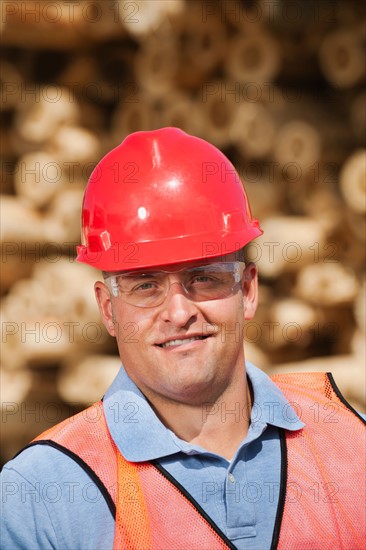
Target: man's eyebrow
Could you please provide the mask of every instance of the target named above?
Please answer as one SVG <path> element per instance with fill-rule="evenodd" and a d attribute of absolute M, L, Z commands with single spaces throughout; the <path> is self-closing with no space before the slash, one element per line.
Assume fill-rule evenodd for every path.
<path fill-rule="evenodd" d="M 149 277 L 150 277 L 158 274 L 162 272 L 157 271 L 151 271 L 131 273 L 121 273 L 118 275 L 122 276 L 127 279 L 137 279 Z"/>

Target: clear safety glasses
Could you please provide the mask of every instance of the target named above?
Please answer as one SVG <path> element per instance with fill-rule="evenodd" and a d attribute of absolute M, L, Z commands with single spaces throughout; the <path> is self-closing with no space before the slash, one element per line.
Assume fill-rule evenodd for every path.
<path fill-rule="evenodd" d="M 237 291 L 245 268 L 245 263 L 237 260 L 232 262 L 218 262 L 175 271 L 160 271 L 146 270 L 107 274 L 105 277 L 105 281 L 112 295 L 120 298 L 125 302 L 131 305 L 143 308 L 155 307 L 160 305 L 165 301 L 171 285 L 180 284 L 185 296 L 191 300 L 196 302 L 219 299 L 226 297 Z"/>

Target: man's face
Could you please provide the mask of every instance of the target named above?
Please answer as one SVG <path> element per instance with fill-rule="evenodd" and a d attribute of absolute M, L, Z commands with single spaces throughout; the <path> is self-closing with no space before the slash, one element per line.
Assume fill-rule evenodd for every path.
<path fill-rule="evenodd" d="M 130 377 L 152 403 L 163 402 L 167 400 L 194 405 L 215 401 L 220 395 L 234 388 L 244 375 L 244 357 L 243 342 L 244 320 L 253 318 L 257 302 L 257 277 L 255 265 L 250 264 L 246 267 L 241 281 L 230 295 L 223 298 L 203 301 L 195 301 L 186 296 L 180 284 L 173 284 L 179 280 L 177 270 L 202 264 L 202 262 L 191 262 L 187 264 L 179 264 L 159 268 L 173 273 L 169 277 L 171 285 L 163 303 L 155 307 L 142 308 L 125 302 L 122 296 L 113 297 L 104 283 L 98 282 L 95 286 L 96 296 L 104 324 L 111 335 L 116 337 L 121 359 L 125 369 Z M 233 260 L 230 256 L 223 259 L 227 261 Z"/>

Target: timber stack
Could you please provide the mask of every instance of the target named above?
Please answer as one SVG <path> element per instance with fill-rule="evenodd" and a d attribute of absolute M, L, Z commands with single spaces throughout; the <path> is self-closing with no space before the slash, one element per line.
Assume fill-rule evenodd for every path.
<path fill-rule="evenodd" d="M 354 407 L 364 411 L 365 307 L 365 212 L 366 208 L 365 91 L 365 57 L 364 4 L 355 0 L 332 2 L 243 1 L 237 0 L 131 0 L 3 1 L 0 32 L 3 46 L 1 85 L 2 197 L 1 204 L 2 330 L 3 460 L 7 460 L 34 435 L 101 396 L 119 368 L 116 346 L 102 327 L 93 294 L 94 270 L 75 262 L 75 247 L 79 242 L 81 201 L 86 182 L 99 158 L 131 132 L 176 125 L 217 145 L 230 158 L 245 183 L 255 216 L 261 220 L 265 234 L 250 246 L 247 256 L 258 264 L 260 275 L 260 304 L 256 318 L 246 325 L 247 356 L 268 372 L 305 369 L 331 371 Z"/>

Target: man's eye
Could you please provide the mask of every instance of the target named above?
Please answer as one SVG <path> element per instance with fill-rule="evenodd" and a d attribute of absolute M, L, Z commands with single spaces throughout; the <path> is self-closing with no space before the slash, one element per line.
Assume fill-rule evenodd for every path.
<path fill-rule="evenodd" d="M 207 275 L 200 275 L 193 278 L 192 281 L 193 284 L 206 283 L 213 283 L 217 282 L 217 279 L 215 277 Z"/>
<path fill-rule="evenodd" d="M 132 288 L 132 292 L 138 292 L 156 289 L 157 288 L 157 284 L 153 282 L 144 282 L 140 284 L 139 284 Z"/>

